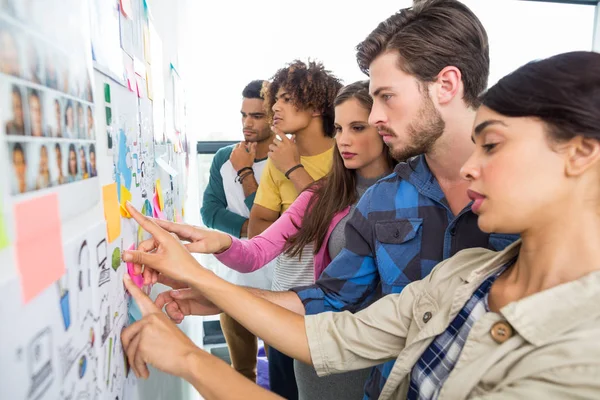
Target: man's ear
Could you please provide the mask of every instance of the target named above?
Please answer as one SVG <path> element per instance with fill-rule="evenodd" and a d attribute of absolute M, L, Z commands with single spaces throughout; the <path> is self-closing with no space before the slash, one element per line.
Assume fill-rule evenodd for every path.
<path fill-rule="evenodd" d="M 442 105 L 448 103 L 458 95 L 460 91 L 462 80 L 462 76 L 461 72 L 457 67 L 451 66 L 447 66 L 440 71 L 435 82 L 437 85 L 437 89 L 436 94 L 438 103 Z"/>

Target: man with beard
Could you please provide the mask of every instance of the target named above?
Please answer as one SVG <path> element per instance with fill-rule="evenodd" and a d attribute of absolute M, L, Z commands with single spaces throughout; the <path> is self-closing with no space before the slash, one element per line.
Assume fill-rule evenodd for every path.
<path fill-rule="evenodd" d="M 269 124 L 261 91 L 265 81 L 256 80 L 249 83 L 242 92 L 241 116 L 243 127 L 244 141 L 234 145 L 221 148 L 215 155 L 211 166 L 209 183 L 204 193 L 201 213 L 204 224 L 209 227 L 220 230 L 237 237 L 247 237 L 248 221 L 262 172 L 267 162 L 267 156 L 273 137 Z M 221 314 L 221 326 L 228 345 L 233 366 L 239 373 L 256 382 L 257 350 L 257 338 L 236 321 L 225 314 Z M 264 289 L 271 289 L 272 266 L 265 267 L 249 274 L 243 274 L 225 267 L 219 275 L 226 280 L 240 285 Z"/>

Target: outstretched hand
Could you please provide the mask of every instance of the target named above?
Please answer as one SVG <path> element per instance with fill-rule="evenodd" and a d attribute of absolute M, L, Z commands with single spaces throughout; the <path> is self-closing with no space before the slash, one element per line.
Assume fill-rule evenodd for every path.
<path fill-rule="evenodd" d="M 137 250 L 129 250 L 124 252 L 122 257 L 125 262 L 133 262 L 135 275 L 144 272 L 144 284 L 155 283 L 158 277 L 157 273 L 161 273 L 169 277 L 179 281 L 189 283 L 193 276 L 203 269 L 190 253 L 186 247 L 175 237 L 160 227 L 156 223 L 140 213 L 129 202 L 125 205 L 130 214 L 143 229 L 152 235 L 152 238 L 141 243 Z"/>
<path fill-rule="evenodd" d="M 149 372 L 147 363 L 162 371 L 170 374 L 182 377 L 187 375 L 185 359 L 190 354 L 200 351 L 188 337 L 170 321 L 166 315 L 162 313 L 160 308 L 155 305 L 149 297 L 138 288 L 126 273 L 124 279 L 124 285 L 136 302 L 142 314 L 143 318 L 123 330 L 121 336 L 122 343 L 131 367 L 138 378 L 148 378 Z"/>
<path fill-rule="evenodd" d="M 212 254 L 217 253 L 227 250 L 231 245 L 231 237 L 223 232 L 197 227 L 187 224 L 178 223 L 157 219 L 153 221 L 163 229 L 175 235 L 181 240 L 190 242 L 184 246 L 192 253 Z"/>

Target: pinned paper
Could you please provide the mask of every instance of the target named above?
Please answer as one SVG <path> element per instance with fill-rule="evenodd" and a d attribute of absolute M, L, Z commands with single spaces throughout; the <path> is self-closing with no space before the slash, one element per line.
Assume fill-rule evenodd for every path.
<path fill-rule="evenodd" d="M 166 172 L 170 175 L 170 176 L 175 177 L 178 175 L 178 171 L 173 168 L 173 167 L 169 165 L 167 161 L 160 157 L 156 158 L 156 163 Z"/>
<path fill-rule="evenodd" d="M 132 200 L 132 196 L 130 192 L 125 186 L 121 185 L 120 198 L 120 215 L 126 218 L 131 218 L 131 215 L 127 210 L 125 206 L 127 202 Z"/>
<path fill-rule="evenodd" d="M 127 271 L 134 283 L 140 288 L 144 287 L 144 279 L 142 274 L 139 275 L 135 275 L 134 264 L 135 263 L 129 262 L 126 263 L 127 267 Z M 135 250 L 135 244 L 132 244 L 128 250 Z"/>
<path fill-rule="evenodd" d="M 63 250 L 61 226 L 58 197 L 56 193 L 47 195 L 24 201 L 15 205 L 14 210 L 16 225 L 16 252 L 17 264 L 21 280 L 21 284 L 24 304 L 27 303 L 65 274 L 65 266 Z"/>
<path fill-rule="evenodd" d="M 109 244 L 120 236 L 121 230 L 121 222 L 120 205 L 118 199 L 116 182 L 108 185 L 103 186 L 102 190 L 104 209 L 104 214 L 107 225 L 107 233 Z"/>
<path fill-rule="evenodd" d="M 0 207 L 0 250 L 2 250 L 7 247 L 8 247 L 10 243 L 4 219 L 4 215 Z"/>
<path fill-rule="evenodd" d="M 160 179 L 157 179 L 156 184 L 156 195 L 158 199 L 157 205 L 158 204 L 160 210 L 162 211 L 164 207 L 164 203 L 163 198 L 160 181 Z"/>

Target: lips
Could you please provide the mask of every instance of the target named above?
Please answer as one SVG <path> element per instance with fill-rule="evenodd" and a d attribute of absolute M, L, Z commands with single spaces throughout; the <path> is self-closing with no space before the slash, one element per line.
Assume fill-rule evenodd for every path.
<path fill-rule="evenodd" d="M 356 156 L 356 153 L 344 152 L 341 153 L 341 154 L 344 159 L 351 159 Z"/>
<path fill-rule="evenodd" d="M 278 116 L 275 116 L 273 119 L 273 124 L 276 124 L 282 121 L 282 118 Z"/>
<path fill-rule="evenodd" d="M 486 198 L 486 196 L 472 190 L 467 190 L 467 194 L 471 201 L 473 202 L 471 208 L 474 213 L 478 213 L 480 209 L 482 204 Z"/>

